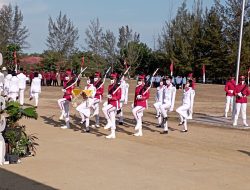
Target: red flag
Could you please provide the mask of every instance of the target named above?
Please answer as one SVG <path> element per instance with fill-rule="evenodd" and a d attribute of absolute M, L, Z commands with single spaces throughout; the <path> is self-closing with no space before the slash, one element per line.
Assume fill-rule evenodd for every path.
<path fill-rule="evenodd" d="M 172 61 L 171 59 L 170 69 L 171 77 L 173 75 L 174 65 L 173 59 Z"/>
<path fill-rule="evenodd" d="M 17 61 L 16 51 L 13 52 L 14 62 L 16 65 Z"/>
<path fill-rule="evenodd" d="M 205 69 L 205 65 L 203 63 L 202 70 L 202 74 L 204 75 L 206 70 Z"/>
<path fill-rule="evenodd" d="M 85 66 L 84 65 L 84 56 L 82 56 L 81 63 L 81 67 Z"/>

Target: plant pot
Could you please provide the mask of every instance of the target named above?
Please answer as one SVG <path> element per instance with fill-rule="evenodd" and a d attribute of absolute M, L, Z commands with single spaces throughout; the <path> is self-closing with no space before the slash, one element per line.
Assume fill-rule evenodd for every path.
<path fill-rule="evenodd" d="M 17 164 L 19 157 L 18 155 L 8 154 L 6 156 L 6 161 L 9 161 L 10 164 Z"/>

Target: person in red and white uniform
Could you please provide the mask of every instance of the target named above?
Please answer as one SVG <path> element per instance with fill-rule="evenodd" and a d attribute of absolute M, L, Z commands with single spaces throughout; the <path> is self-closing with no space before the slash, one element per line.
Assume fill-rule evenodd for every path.
<path fill-rule="evenodd" d="M 34 78 L 32 79 L 30 91 L 30 99 L 31 101 L 34 97 L 35 101 L 35 107 L 39 106 L 38 105 L 39 97 L 40 92 L 41 94 L 41 78 L 39 76 L 38 72 L 35 72 L 34 74 Z"/>
<path fill-rule="evenodd" d="M 187 126 L 187 121 L 189 112 L 192 104 L 193 104 L 193 100 L 192 96 L 193 96 L 192 82 L 193 82 L 192 80 L 188 80 L 185 86 L 185 87 L 182 100 L 182 105 L 176 109 L 176 112 L 179 113 L 180 119 L 180 123 L 178 124 L 183 126 L 183 130 L 182 128 L 181 132 L 186 132 L 188 131 Z"/>
<path fill-rule="evenodd" d="M 162 122 L 161 111 L 160 112 L 160 107 L 163 103 L 163 99 L 165 86 L 164 83 L 163 79 L 161 79 L 161 80 L 158 87 L 157 86 L 157 90 L 155 100 L 156 102 L 153 104 L 156 111 L 156 118 L 158 118 L 158 120 L 159 126 L 156 127 L 160 127 Z"/>
<path fill-rule="evenodd" d="M 65 129 L 66 129 L 70 128 L 69 115 L 69 106 L 72 99 L 72 91 L 74 87 L 74 85 L 72 85 L 74 81 L 71 77 L 71 73 L 72 74 L 70 69 L 67 69 L 65 75 L 65 79 L 63 83 L 63 87 L 65 87 L 61 90 L 64 92 L 63 98 L 62 98 L 58 100 L 58 104 L 60 108 L 61 112 L 61 115 L 59 119 L 61 120 L 65 119 L 65 121 L 66 125 L 65 125 L 60 128 Z"/>
<path fill-rule="evenodd" d="M 109 139 L 114 138 L 116 138 L 115 132 L 116 128 L 116 114 L 118 109 L 120 109 L 121 90 L 120 86 L 116 82 L 117 78 L 117 74 L 116 73 L 112 73 L 110 77 L 111 79 L 111 83 L 108 87 L 108 94 L 107 99 L 108 97 L 108 102 L 104 104 L 104 106 L 102 109 L 106 119 L 107 119 L 107 123 L 104 129 L 108 129 L 111 128 L 111 134 L 105 137 Z"/>
<path fill-rule="evenodd" d="M 133 135 L 136 136 L 142 136 L 142 122 L 143 112 L 147 106 L 147 100 L 148 100 L 150 95 L 149 90 L 150 89 L 146 87 L 144 82 L 145 78 L 145 76 L 144 75 L 140 75 L 138 78 L 138 82 L 136 87 L 135 90 L 135 94 L 133 108 L 132 112 L 134 117 L 136 121 L 135 131 L 138 131 Z"/>
<path fill-rule="evenodd" d="M 101 78 L 101 73 L 99 72 L 95 72 L 94 77 L 94 85 L 96 89 L 96 91 L 94 99 L 94 103 L 92 107 L 93 109 L 93 115 L 91 115 L 95 117 L 95 125 L 92 125 L 92 127 L 96 127 L 98 128 L 100 127 L 99 122 L 99 110 L 100 102 L 102 101 L 104 90 L 104 86 L 103 82 Z"/>
<path fill-rule="evenodd" d="M 226 93 L 226 98 L 225 113 L 225 118 L 229 117 L 228 116 L 229 109 L 231 109 L 231 114 L 233 111 L 234 95 L 234 93 L 236 86 L 234 78 L 235 79 L 234 77 L 229 77 L 231 78 L 227 81 L 224 89 Z"/>
<path fill-rule="evenodd" d="M 160 105 L 160 109 L 162 120 L 161 126 L 164 127 L 163 134 L 165 133 L 166 135 L 168 132 L 168 122 L 167 124 L 168 117 L 167 113 L 168 111 L 171 112 L 174 110 L 175 99 L 176 95 L 176 88 L 172 83 L 172 77 L 167 77 L 166 79 L 166 83 L 163 94 L 163 103 L 164 104 Z"/>
<path fill-rule="evenodd" d="M 244 76 L 240 76 L 239 80 L 239 84 L 235 87 L 234 95 L 236 96 L 236 108 L 234 117 L 233 126 L 237 126 L 237 123 L 240 111 L 241 111 L 241 115 L 243 120 L 243 125 L 246 127 L 248 127 L 247 118 L 246 118 L 247 100 L 247 96 L 249 96 L 250 94 L 250 90 L 249 92 L 248 86 L 245 81 L 245 77 Z"/>
<path fill-rule="evenodd" d="M 78 106 L 77 106 L 76 110 L 78 111 L 80 115 L 82 120 L 81 119 L 81 123 L 82 125 L 85 121 L 85 132 L 89 132 L 90 131 L 89 126 L 90 117 L 92 105 L 94 104 L 94 98 L 96 93 L 96 89 L 94 85 L 94 77 L 89 77 L 87 80 L 87 84 L 84 89 L 86 90 L 90 90 L 91 91 L 91 95 L 87 95 L 82 94 L 83 98 L 83 102 Z"/>

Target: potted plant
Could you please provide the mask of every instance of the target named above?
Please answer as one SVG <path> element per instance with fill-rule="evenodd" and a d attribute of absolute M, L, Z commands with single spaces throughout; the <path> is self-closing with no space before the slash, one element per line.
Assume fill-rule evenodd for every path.
<path fill-rule="evenodd" d="M 33 134 L 29 135 L 26 134 L 24 125 L 22 126 L 19 125 L 18 121 L 24 117 L 29 118 L 37 119 L 38 116 L 35 108 L 34 107 L 30 107 L 24 108 L 17 102 L 16 102 L 10 101 L 12 102 L 7 102 L 6 108 L 2 111 L 6 114 L 6 128 L 3 134 L 3 136 L 7 145 L 7 149 L 6 160 L 7 160 L 11 163 L 17 163 L 18 159 L 22 157 L 30 155 L 34 155 L 36 152 L 36 146 L 39 145 L 35 142 L 38 138 Z"/>

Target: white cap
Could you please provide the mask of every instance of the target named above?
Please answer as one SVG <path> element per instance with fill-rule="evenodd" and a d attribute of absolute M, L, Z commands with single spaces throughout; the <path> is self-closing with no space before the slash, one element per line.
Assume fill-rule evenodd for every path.
<path fill-rule="evenodd" d="M 6 67 L 2 67 L 2 71 L 6 71 L 7 70 Z"/>

